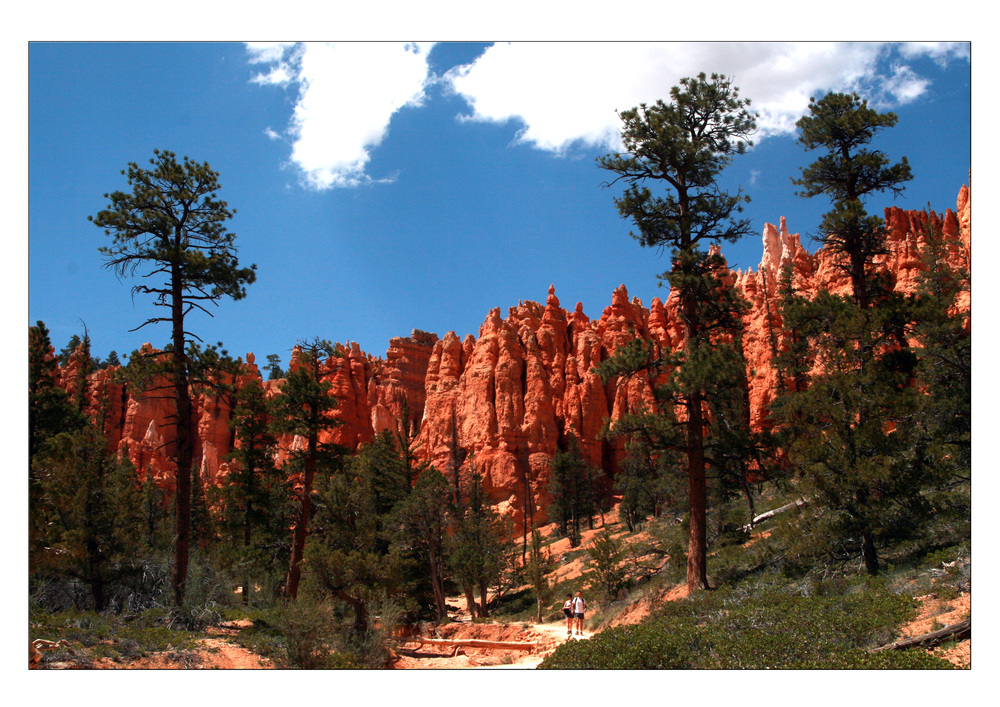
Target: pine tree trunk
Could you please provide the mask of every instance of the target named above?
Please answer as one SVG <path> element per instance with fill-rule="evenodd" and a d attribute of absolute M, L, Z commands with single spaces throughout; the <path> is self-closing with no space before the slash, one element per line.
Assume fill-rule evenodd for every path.
<path fill-rule="evenodd" d="M 479 615 L 484 618 L 488 617 L 488 585 L 487 580 L 481 578 L 479 587 L 480 595 L 480 604 Z"/>
<path fill-rule="evenodd" d="M 296 599 L 301 576 L 301 566 L 304 554 L 308 523 L 311 515 L 311 491 L 316 468 L 317 444 L 317 435 L 314 433 L 309 436 L 303 483 L 300 502 L 299 515 L 294 528 L 292 550 L 288 574 L 286 580 L 285 595 L 292 600 Z"/>
<path fill-rule="evenodd" d="M 862 553 L 867 573 L 872 576 L 877 576 L 880 570 L 880 566 L 873 537 L 871 533 L 865 532 L 862 538 Z"/>
<path fill-rule="evenodd" d="M 251 526 L 249 520 L 250 510 L 250 506 L 248 503 L 247 514 L 247 521 L 244 527 L 244 549 L 249 550 L 251 543 Z M 242 585 L 242 602 L 245 606 L 249 606 L 249 600 L 250 586 L 249 577 L 245 575 Z"/>
<path fill-rule="evenodd" d="M 191 506 L 192 445 L 190 436 L 191 404 L 188 384 L 183 323 L 183 298 L 180 286 L 181 278 L 179 267 L 175 264 L 173 278 L 172 322 L 173 326 L 173 382 L 175 391 L 176 425 L 175 429 L 176 461 L 175 540 L 172 582 L 175 606 L 183 606 L 188 566 L 190 540 Z"/>
<path fill-rule="evenodd" d="M 447 608 L 444 593 L 440 559 L 432 545 L 429 551 L 429 559 L 431 580 L 435 598 L 437 617 L 439 621 L 444 619 L 447 615 Z"/>
<path fill-rule="evenodd" d="M 688 449 L 689 505 L 690 528 L 687 558 L 687 584 L 689 591 L 709 588 L 707 579 L 706 478 L 703 445 L 703 424 L 700 394 L 693 394 L 689 400 L 687 425 Z"/>
<path fill-rule="evenodd" d="M 474 594 L 474 590 L 472 584 L 467 584 L 463 586 L 463 591 L 465 595 L 468 609 L 472 619 L 475 619 L 477 615 L 477 611 L 478 607 L 475 601 Z"/>

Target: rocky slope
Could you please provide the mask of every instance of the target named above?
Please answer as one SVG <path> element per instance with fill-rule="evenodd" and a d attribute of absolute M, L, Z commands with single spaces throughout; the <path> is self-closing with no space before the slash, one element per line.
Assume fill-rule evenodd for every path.
<path fill-rule="evenodd" d="M 603 382 L 590 370 L 636 336 L 665 351 L 682 343 L 674 296 L 647 305 L 629 296 L 623 284 L 612 293 L 611 303 L 596 320 L 586 316 L 579 302 L 572 310 L 564 309 L 551 286 L 545 304 L 524 300 L 503 315 L 498 307 L 489 312 L 477 335 L 460 340 L 452 331 L 442 337 L 416 330 L 409 337 L 391 339 L 385 358 L 370 356 L 354 344 L 338 345 L 338 355 L 325 362 L 323 376 L 340 402 L 337 415 L 343 423 L 327 439 L 355 449 L 380 431 L 404 425 L 419 443 L 418 453 L 448 475 L 475 464 L 495 502 L 517 519 L 523 511 L 527 487 L 529 504 L 543 512 L 549 501 L 546 491 L 549 462 L 571 431 L 578 437 L 588 462 L 612 473 L 622 454 L 621 445 L 598 439 L 607 418 L 613 420 L 651 400 L 650 382 L 638 379 Z M 797 289 L 808 293 L 825 289 L 838 293 L 850 292 L 850 282 L 823 250 L 810 254 L 781 218 L 779 225 L 766 224 L 762 237 L 763 256 L 757 271 L 729 271 L 728 280 L 750 303 L 744 341 L 753 426 L 766 425 L 767 410 L 777 383 L 772 367 L 773 333 L 781 327 L 776 290 L 781 267 L 791 262 Z M 91 408 L 96 415 L 100 399 L 106 401 L 105 428 L 113 446 L 166 487 L 173 483 L 171 400 L 115 383 L 112 368 L 89 376 Z M 955 209 L 942 215 L 886 208 L 891 253 L 880 263 L 891 276 L 898 291 L 913 292 L 921 265 L 919 254 L 929 224 L 947 236 L 950 260 L 969 265 L 971 248 L 971 199 L 968 187 L 962 186 Z M 229 399 L 198 395 L 192 421 L 197 431 L 194 457 L 203 484 L 216 483 L 228 470 L 226 458 L 233 445 Z M 62 386 L 73 390 L 81 361 L 75 355 L 61 374 Z M 252 354 L 247 354 L 240 380 L 261 376 Z M 302 441 L 286 437 L 282 457 Z M 269 391 L 276 394 L 281 382 L 268 382 Z M 969 313 L 971 304 L 966 298 L 959 307 Z M 299 362 L 295 351 L 291 367 Z"/>

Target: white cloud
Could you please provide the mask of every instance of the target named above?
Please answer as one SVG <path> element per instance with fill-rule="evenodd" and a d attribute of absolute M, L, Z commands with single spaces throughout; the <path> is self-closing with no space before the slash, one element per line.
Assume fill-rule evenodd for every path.
<path fill-rule="evenodd" d="M 251 63 L 270 65 L 269 71 L 255 75 L 252 80 L 261 85 L 291 86 L 297 89 L 296 102 L 287 132 L 292 144 L 291 160 L 301 171 L 306 185 L 316 189 L 351 186 L 373 181 L 366 171 L 373 149 L 381 143 L 387 133 L 392 116 L 402 107 L 421 105 L 428 76 L 427 57 L 430 45 L 355 42 L 334 44 L 312 43 L 293 45 L 247 45 Z"/>
<path fill-rule="evenodd" d="M 669 97 L 669 90 L 683 77 L 716 72 L 731 76 L 758 115 L 757 142 L 774 135 L 795 133 L 795 123 L 806 111 L 810 98 L 831 91 L 856 91 L 881 110 L 917 100 L 929 90 L 930 82 L 913 68 L 921 57 L 945 65 L 948 61 L 969 60 L 969 43 L 828 43 L 706 42 L 700 43 L 526 42 L 493 45 L 470 64 L 454 68 L 442 77 L 430 76 L 427 59 L 432 45 L 353 42 L 341 44 L 247 44 L 250 64 L 262 67 L 252 78 L 253 83 L 294 91 L 294 113 L 283 135 L 291 145 L 291 162 L 301 170 L 304 183 L 317 190 L 376 182 L 368 173 L 372 152 L 385 138 L 393 115 L 404 106 L 419 106 L 425 99 L 425 89 L 433 80 L 461 96 L 470 106 L 464 121 L 515 122 L 519 141 L 562 155 L 578 144 L 620 150 L 618 111 Z"/>
<path fill-rule="evenodd" d="M 886 96 L 875 101 L 876 104 L 886 104 L 890 105 L 894 103 L 905 104 L 917 99 L 925 92 L 930 84 L 930 81 L 917 75 L 909 66 L 903 65 L 893 66 L 893 74 L 881 79 L 882 89 Z"/>
<path fill-rule="evenodd" d="M 577 141 L 618 150 L 620 122 L 615 111 L 669 97 L 669 89 L 683 77 L 712 72 L 730 75 L 759 114 L 757 139 L 794 132 L 796 120 L 805 112 L 810 98 L 831 91 L 856 91 L 880 104 L 895 105 L 917 99 L 930 85 L 906 66 L 897 65 L 889 75 L 879 75 L 880 60 L 904 47 L 874 43 L 818 43 L 719 42 L 715 43 L 531 43 L 494 45 L 472 64 L 456 68 L 445 77 L 453 89 L 467 100 L 473 112 L 465 119 L 502 122 L 516 120 L 522 124 L 518 138 L 541 149 L 562 153 Z M 906 45 L 905 56 L 960 57 L 962 46 Z"/>
<path fill-rule="evenodd" d="M 946 66 L 952 60 L 969 60 L 971 53 L 971 44 L 967 42 L 910 42 L 901 45 L 900 52 L 906 58 L 916 58 L 922 56 L 927 56 L 941 66 Z"/>

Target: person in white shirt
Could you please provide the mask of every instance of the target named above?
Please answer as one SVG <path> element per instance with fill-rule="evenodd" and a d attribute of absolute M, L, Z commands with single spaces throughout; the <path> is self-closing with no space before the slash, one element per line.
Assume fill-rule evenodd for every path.
<path fill-rule="evenodd" d="M 575 616 L 575 614 L 572 594 L 567 594 L 566 601 L 564 602 L 563 609 L 567 624 L 567 635 L 571 635 Z"/>
<path fill-rule="evenodd" d="M 578 591 L 573 599 L 573 610 L 575 618 L 576 628 L 576 635 L 583 635 L 583 625 L 586 607 L 587 605 L 585 600 L 582 596 L 582 592 Z"/>

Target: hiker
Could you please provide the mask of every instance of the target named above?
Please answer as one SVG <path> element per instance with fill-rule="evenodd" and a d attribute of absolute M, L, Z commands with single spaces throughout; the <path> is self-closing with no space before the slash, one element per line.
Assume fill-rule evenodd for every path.
<path fill-rule="evenodd" d="M 582 596 L 582 592 L 578 591 L 573 599 L 573 610 L 575 618 L 577 632 L 577 635 L 583 635 L 583 626 L 584 616 L 587 605 L 585 600 Z"/>
<path fill-rule="evenodd" d="M 567 635 L 572 635 L 572 630 L 574 618 L 574 613 L 573 598 L 572 593 L 568 594 L 563 606 L 563 611 L 567 624 Z"/>

